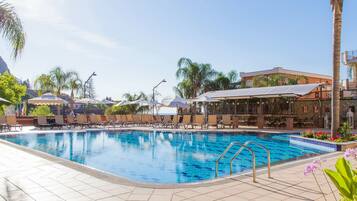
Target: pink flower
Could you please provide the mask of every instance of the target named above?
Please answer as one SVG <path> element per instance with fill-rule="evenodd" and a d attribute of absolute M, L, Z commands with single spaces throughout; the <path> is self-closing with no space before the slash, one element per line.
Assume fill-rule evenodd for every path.
<path fill-rule="evenodd" d="M 313 162 L 313 163 L 310 164 L 305 167 L 304 174 L 305 176 L 311 173 L 314 173 L 315 170 L 319 168 L 318 167 L 319 164 Z"/>
<path fill-rule="evenodd" d="M 352 149 L 350 148 L 346 150 L 344 154 L 344 156 L 346 159 L 350 157 L 356 158 L 357 156 L 357 149 Z"/>

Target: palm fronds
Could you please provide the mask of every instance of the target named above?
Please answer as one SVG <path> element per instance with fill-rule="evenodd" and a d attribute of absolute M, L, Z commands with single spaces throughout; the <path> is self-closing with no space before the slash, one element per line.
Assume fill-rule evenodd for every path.
<path fill-rule="evenodd" d="M 2 33 L 3 37 L 9 41 L 12 48 L 12 56 L 16 59 L 21 53 L 24 48 L 25 44 L 25 35 L 21 21 L 17 15 L 13 7 L 3 1 L 0 1 L 0 30 Z"/>

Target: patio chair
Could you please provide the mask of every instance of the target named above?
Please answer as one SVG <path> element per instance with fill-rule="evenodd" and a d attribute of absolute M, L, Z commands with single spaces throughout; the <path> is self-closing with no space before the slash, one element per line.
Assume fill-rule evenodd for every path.
<path fill-rule="evenodd" d="M 89 127 L 90 125 L 88 122 L 87 115 L 82 114 L 78 114 L 76 120 L 77 118 L 77 124 L 83 128 L 84 127 Z"/>
<path fill-rule="evenodd" d="M 220 123 L 220 124 L 222 128 L 226 128 L 226 126 L 229 126 L 227 127 L 232 128 L 233 124 L 231 117 L 231 115 L 222 115 L 222 119 Z"/>
<path fill-rule="evenodd" d="M 15 128 L 16 131 L 16 128 L 20 128 L 18 129 L 22 130 L 22 126 L 23 125 L 19 124 L 18 123 L 15 115 L 12 115 L 4 117 L 6 118 L 6 123 L 9 128 L 10 131 L 12 129 L 10 128 Z"/>
<path fill-rule="evenodd" d="M 61 128 L 64 128 L 62 127 L 66 126 L 68 125 L 64 123 L 64 120 L 63 115 L 55 115 L 55 122 L 54 126 Z"/>
<path fill-rule="evenodd" d="M 5 116 L 0 116 L 0 131 L 1 131 L 9 130 L 9 127 L 7 123 L 6 124 L 6 120 Z"/>
<path fill-rule="evenodd" d="M 171 127 L 173 126 L 173 122 L 170 115 L 164 115 L 163 117 L 162 126 L 166 128 Z"/>
<path fill-rule="evenodd" d="M 194 120 L 192 124 L 193 129 L 196 125 L 197 126 L 201 127 L 201 129 L 203 129 L 204 121 L 204 115 L 195 115 L 193 118 Z"/>
<path fill-rule="evenodd" d="M 180 116 L 178 115 L 174 115 L 172 119 L 172 127 L 174 128 L 178 128 L 180 121 Z"/>
<path fill-rule="evenodd" d="M 77 123 L 75 119 L 75 116 L 71 115 L 67 115 L 66 117 L 67 123 L 67 125 L 71 126 L 75 126 L 74 127 L 78 124 Z"/>
<path fill-rule="evenodd" d="M 217 128 L 218 128 L 217 119 L 217 115 L 208 115 L 208 119 L 207 126 L 209 129 L 209 126 L 213 126 Z"/>
<path fill-rule="evenodd" d="M 115 127 L 116 117 L 115 115 L 106 115 L 107 125 L 108 126 L 110 126 Z"/>
<path fill-rule="evenodd" d="M 53 125 L 48 123 L 47 118 L 46 116 L 38 116 L 37 119 L 37 127 L 41 128 L 40 129 L 44 128 L 48 128 L 53 127 Z"/>
<path fill-rule="evenodd" d="M 129 115 L 124 116 L 126 117 L 126 119 L 125 123 L 128 124 L 134 124 L 133 114 L 132 116 L 131 114 Z"/>
<path fill-rule="evenodd" d="M 126 116 L 124 115 L 115 115 L 116 121 L 115 120 L 115 125 L 122 126 L 126 125 Z"/>
<path fill-rule="evenodd" d="M 191 128 L 193 128 L 191 121 L 191 115 L 183 115 L 183 118 L 182 123 L 178 124 L 181 125 L 186 129 L 187 128 L 189 128 L 187 127 L 191 125 Z"/>

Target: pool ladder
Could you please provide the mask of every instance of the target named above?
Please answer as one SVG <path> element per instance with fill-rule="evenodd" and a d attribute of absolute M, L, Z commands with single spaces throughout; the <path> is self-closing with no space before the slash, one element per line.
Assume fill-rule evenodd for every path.
<path fill-rule="evenodd" d="M 268 178 L 271 178 L 271 172 L 270 167 L 271 169 L 270 160 L 270 151 L 264 146 L 258 143 L 252 141 L 248 141 L 243 144 L 242 144 L 239 142 L 231 142 L 226 148 L 216 161 L 216 171 L 215 176 L 218 177 L 218 174 L 219 162 L 233 146 L 237 145 L 241 147 L 233 156 L 230 160 L 230 175 L 232 175 L 233 174 L 232 169 L 232 164 L 235 158 L 236 159 L 244 149 L 247 149 L 250 153 L 252 157 L 252 166 L 253 182 L 256 182 L 256 163 L 255 159 L 256 159 L 254 151 L 249 147 L 248 146 L 249 144 L 253 144 L 261 148 L 266 151 L 267 157 L 267 168 Z"/>

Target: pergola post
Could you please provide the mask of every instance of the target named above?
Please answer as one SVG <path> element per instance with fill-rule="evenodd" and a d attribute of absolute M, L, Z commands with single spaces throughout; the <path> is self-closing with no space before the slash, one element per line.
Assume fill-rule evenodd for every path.
<path fill-rule="evenodd" d="M 265 123 L 264 118 L 262 104 L 262 99 L 259 99 L 257 111 L 258 116 L 257 117 L 257 126 L 260 130 L 261 129 L 263 128 Z"/>

